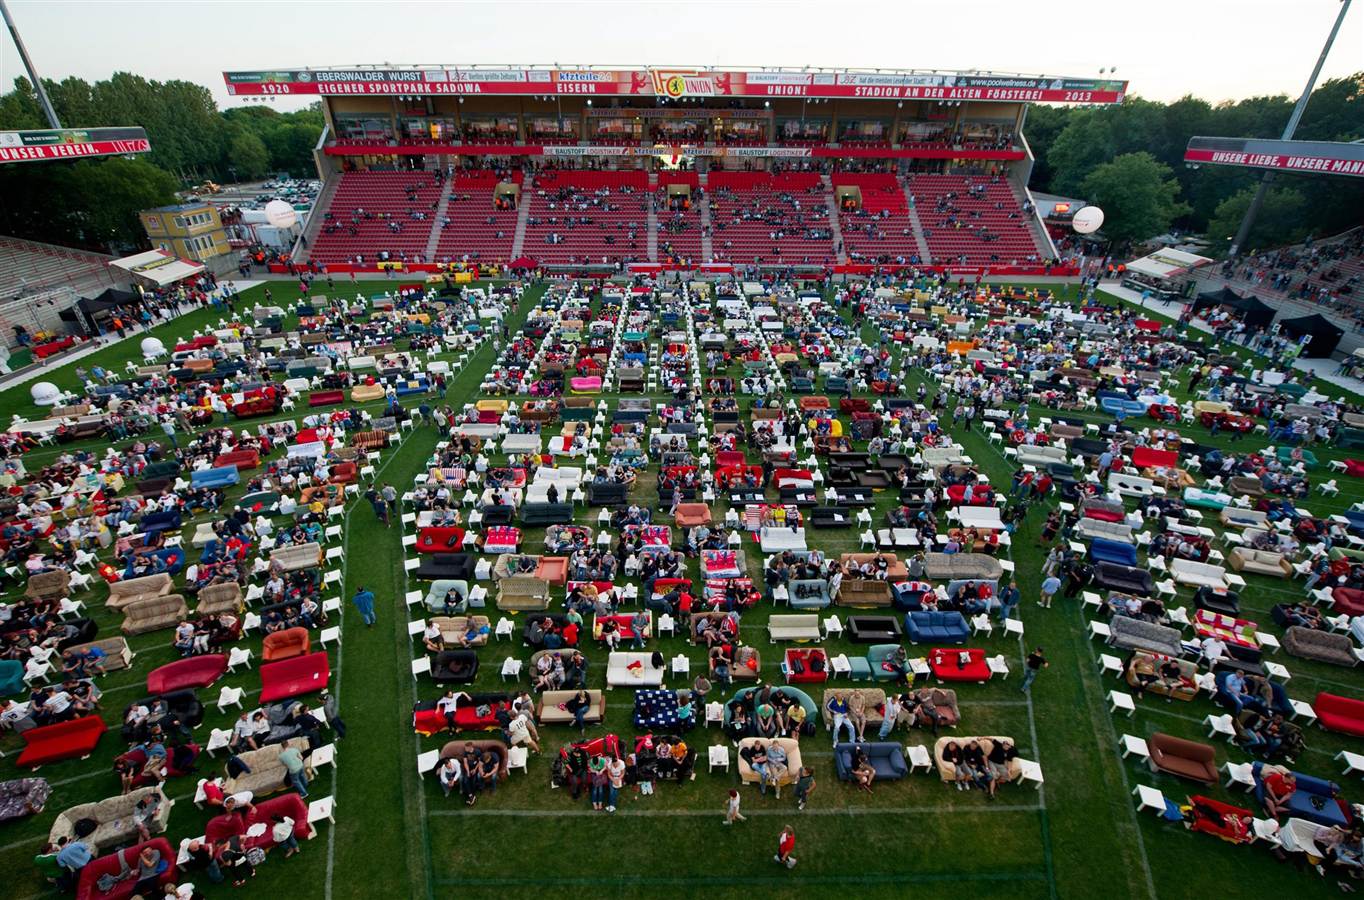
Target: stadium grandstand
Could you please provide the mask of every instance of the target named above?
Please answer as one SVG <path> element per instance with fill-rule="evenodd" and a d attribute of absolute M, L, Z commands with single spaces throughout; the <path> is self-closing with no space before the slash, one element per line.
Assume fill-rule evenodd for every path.
<path fill-rule="evenodd" d="M 77 293 L 95 293 L 117 283 L 109 264 L 114 257 L 89 251 L 58 246 L 0 235 L 0 300 L 12 300 L 60 288 L 68 288 Z"/>
<path fill-rule="evenodd" d="M 434 270 L 452 262 L 513 263 L 583 274 L 620 270 L 765 268 L 855 273 L 912 266 L 964 275 L 1076 274 L 1039 221 L 1027 187 L 1034 162 L 1024 134 L 1029 103 L 1119 104 L 1126 82 L 981 73 L 804 70 L 375 68 L 223 73 L 230 93 L 241 96 L 309 95 L 320 98 L 327 123 L 315 156 L 325 188 L 292 262 L 326 266 L 329 271 Z"/>

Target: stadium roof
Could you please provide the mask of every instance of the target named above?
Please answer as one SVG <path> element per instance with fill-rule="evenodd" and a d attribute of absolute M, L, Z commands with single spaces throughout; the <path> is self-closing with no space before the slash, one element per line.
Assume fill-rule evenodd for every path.
<path fill-rule="evenodd" d="M 162 250 L 151 250 L 113 261 L 108 264 L 128 273 L 153 282 L 158 286 L 164 287 L 204 271 L 204 266 L 184 260 Z"/>
<path fill-rule="evenodd" d="M 1364 144 L 1343 142 L 1278 140 L 1195 136 L 1190 138 L 1184 157 L 1185 163 L 1225 165 L 1317 174 L 1331 174 L 1364 177 Z"/>
<path fill-rule="evenodd" d="M 234 95 L 385 95 L 404 96 L 429 94 L 584 95 L 650 96 L 677 99 L 724 96 L 947 100 L 1105 104 L 1122 102 L 1127 90 L 1127 81 L 1016 73 L 919 69 L 856 69 L 755 67 L 744 69 L 645 66 L 623 67 L 519 67 L 419 65 L 399 67 L 384 65 L 331 69 L 297 68 L 277 70 L 224 72 L 227 91 Z"/>
<path fill-rule="evenodd" d="M 1166 248 L 1125 264 L 1128 271 L 1159 278 L 1167 278 L 1180 276 L 1213 261 L 1209 258 L 1171 248 Z"/>

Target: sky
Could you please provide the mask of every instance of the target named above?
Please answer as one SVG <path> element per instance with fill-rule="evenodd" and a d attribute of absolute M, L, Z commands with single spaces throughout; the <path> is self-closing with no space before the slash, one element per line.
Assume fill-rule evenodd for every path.
<path fill-rule="evenodd" d="M 1129 80 L 1131 93 L 1164 102 L 1191 93 L 1214 102 L 1267 94 L 1299 95 L 1340 7 L 1340 0 L 1030 0 L 927 0 L 812 2 L 804 0 L 525 2 L 465 2 L 192 0 L 6 0 L 41 77 L 56 80 L 75 75 L 94 82 L 124 69 L 155 80 L 184 79 L 208 86 L 221 106 L 241 105 L 224 90 L 223 70 L 348 67 L 360 64 L 443 64 L 679 66 L 801 66 L 972 69 L 1085 78 L 1116 66 L 1116 77 Z M 1321 79 L 1364 69 L 1364 3 L 1347 15 Z M 0 35 L 0 88 L 7 90 L 24 70 L 8 34 Z M 282 111 L 302 102 L 284 97 L 275 103 Z"/>

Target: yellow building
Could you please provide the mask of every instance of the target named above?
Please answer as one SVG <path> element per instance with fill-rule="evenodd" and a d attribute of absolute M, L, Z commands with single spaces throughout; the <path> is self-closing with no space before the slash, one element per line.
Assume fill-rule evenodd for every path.
<path fill-rule="evenodd" d="M 139 215 L 145 231 L 153 247 L 172 253 L 182 258 L 201 262 L 229 253 L 230 246 L 217 209 L 206 203 L 187 203 L 143 211 Z"/>

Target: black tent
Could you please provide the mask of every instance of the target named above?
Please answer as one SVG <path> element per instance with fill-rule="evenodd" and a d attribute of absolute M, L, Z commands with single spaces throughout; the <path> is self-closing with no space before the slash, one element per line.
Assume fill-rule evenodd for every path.
<path fill-rule="evenodd" d="M 1241 302 L 1244 298 L 1237 294 L 1228 287 L 1224 286 L 1216 291 L 1200 292 L 1197 296 L 1193 305 L 1193 312 L 1196 313 L 1207 308 L 1226 305 L 1233 306 Z"/>
<path fill-rule="evenodd" d="M 63 319 L 77 323 L 89 334 L 99 334 L 98 322 L 103 318 L 107 319 L 111 310 L 138 305 L 143 301 L 138 293 L 109 288 L 97 296 L 89 298 L 82 298 L 67 311 L 60 314 Z"/>
<path fill-rule="evenodd" d="M 1330 358 L 1340 341 L 1344 331 L 1320 314 L 1310 314 L 1296 318 L 1281 320 L 1279 324 L 1282 332 L 1288 337 L 1296 339 L 1306 336 L 1310 336 L 1300 355 L 1305 358 Z"/>
<path fill-rule="evenodd" d="M 1223 304 L 1236 310 L 1249 331 L 1257 331 L 1268 327 L 1278 311 L 1252 295 L 1243 298 L 1239 298 L 1236 302 Z"/>

